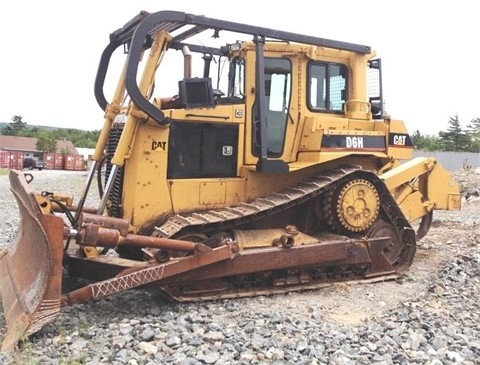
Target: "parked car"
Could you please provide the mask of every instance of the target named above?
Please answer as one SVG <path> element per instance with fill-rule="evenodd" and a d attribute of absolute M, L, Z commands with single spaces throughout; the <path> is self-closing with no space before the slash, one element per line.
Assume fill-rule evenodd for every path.
<path fill-rule="evenodd" d="M 36 169 L 41 170 L 45 168 L 46 168 L 46 162 L 42 160 L 35 159 L 35 158 L 28 157 L 23 159 L 23 166 L 24 168 L 28 168 L 29 170 Z"/>

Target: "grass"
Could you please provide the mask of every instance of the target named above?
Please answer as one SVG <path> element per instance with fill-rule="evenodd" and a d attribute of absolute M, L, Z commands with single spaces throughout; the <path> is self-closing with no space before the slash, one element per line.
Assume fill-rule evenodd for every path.
<path fill-rule="evenodd" d="M 4 176 L 9 174 L 10 170 L 8 169 L 0 168 L 0 176 Z"/>

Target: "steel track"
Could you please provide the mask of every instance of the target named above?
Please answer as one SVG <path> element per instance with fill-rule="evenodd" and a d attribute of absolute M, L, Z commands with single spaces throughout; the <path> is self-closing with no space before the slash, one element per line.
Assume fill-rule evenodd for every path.
<path fill-rule="evenodd" d="M 178 301 L 190 301 L 220 299 L 264 295 L 319 288 L 339 282 L 367 282 L 389 280 L 397 278 L 410 267 L 416 250 L 415 233 L 383 182 L 374 172 L 364 170 L 355 166 L 327 171 L 307 181 L 301 182 L 295 186 L 235 207 L 172 216 L 161 227 L 156 227 L 155 235 L 167 237 L 204 232 L 222 232 L 265 217 L 274 215 L 310 200 L 323 197 L 338 186 L 354 179 L 364 179 L 370 181 L 378 191 L 380 199 L 381 219 L 395 227 L 401 239 L 402 247 L 398 256 L 392 261 L 396 273 L 374 278 L 365 277 L 366 268 L 362 266 L 324 266 L 302 267 L 295 270 L 277 270 L 273 272 L 263 272 L 260 267 L 258 272 L 234 277 L 226 275 L 224 278 L 208 280 L 181 285 L 165 286 L 161 288 L 170 296 Z"/>

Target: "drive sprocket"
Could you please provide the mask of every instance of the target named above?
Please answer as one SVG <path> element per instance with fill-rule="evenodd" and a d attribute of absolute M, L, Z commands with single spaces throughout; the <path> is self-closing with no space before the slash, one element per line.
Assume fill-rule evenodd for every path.
<path fill-rule="evenodd" d="M 375 186 L 369 181 L 365 179 L 356 179 L 347 182 L 337 188 L 336 193 L 333 194 L 331 202 L 332 224 L 341 230 L 345 230 L 351 232 L 362 232 L 366 230 L 374 224 L 378 217 L 380 208 L 380 200 L 378 192 Z"/>

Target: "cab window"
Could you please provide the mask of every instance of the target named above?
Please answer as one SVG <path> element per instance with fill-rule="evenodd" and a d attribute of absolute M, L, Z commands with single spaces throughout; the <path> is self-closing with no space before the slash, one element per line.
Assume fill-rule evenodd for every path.
<path fill-rule="evenodd" d="M 228 96 L 236 98 L 243 99 L 245 95 L 244 86 L 245 63 L 244 59 L 239 57 L 235 57 L 230 64 L 229 79 L 229 83 Z"/>
<path fill-rule="evenodd" d="M 320 62 L 310 62 L 308 69 L 308 84 L 307 94 L 308 106 L 310 110 L 315 111 L 338 112 L 343 112 L 345 102 L 347 97 L 346 93 L 347 81 L 347 69 L 345 65 L 339 64 Z"/>

